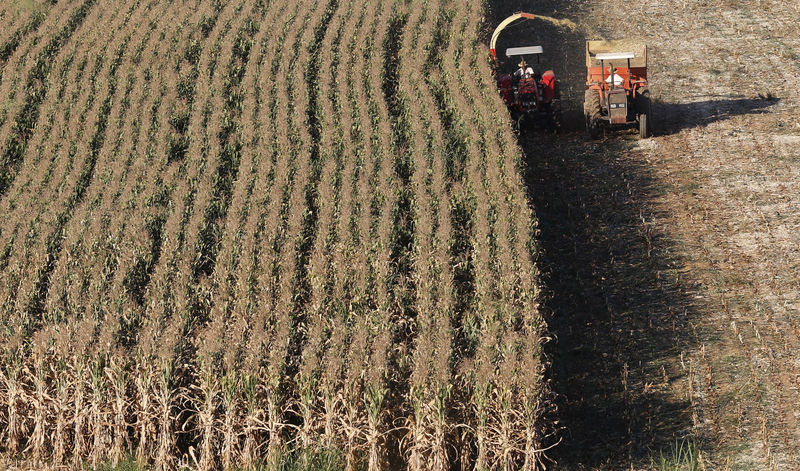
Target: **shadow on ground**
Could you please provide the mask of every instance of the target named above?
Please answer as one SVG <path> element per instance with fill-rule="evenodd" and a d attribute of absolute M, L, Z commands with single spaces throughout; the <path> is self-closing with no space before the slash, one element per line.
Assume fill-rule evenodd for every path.
<path fill-rule="evenodd" d="M 747 98 L 741 97 L 697 97 L 709 99 L 686 103 L 656 103 L 653 108 L 655 116 L 656 135 L 668 135 L 675 134 L 685 129 L 706 126 L 714 122 L 727 120 L 737 116 L 752 114 L 762 114 L 769 113 L 771 107 L 779 103 L 780 98 L 770 97 Z"/>
<path fill-rule="evenodd" d="M 518 142 L 525 154 L 525 182 L 539 222 L 539 259 L 544 295 L 541 303 L 554 339 L 548 346 L 551 385 L 556 397 L 561 443 L 547 453 L 558 464 L 555 469 L 627 469 L 631 466 L 648 466 L 652 455 L 669 448 L 690 432 L 692 422 L 686 397 L 686 371 L 681 365 L 681 352 L 687 349 L 689 322 L 693 315 L 691 287 L 683 286 L 679 276 L 682 269 L 668 236 L 657 232 L 652 208 L 660 186 L 644 159 L 636 157 L 635 141 L 627 140 L 627 133 L 610 133 L 604 141 L 587 142 L 581 131 L 554 136 L 536 132 L 520 132 Z M 499 41 L 498 52 L 513 45 L 542 45 L 546 51 L 541 60 L 561 78 L 567 118 L 581 115 L 584 86 L 584 37 L 580 30 L 566 30 L 539 22 L 515 29 Z M 740 113 L 758 112 L 768 106 L 768 101 L 735 101 L 688 105 L 659 104 L 659 111 L 665 115 L 662 132 L 672 133 L 687 127 L 702 125 Z M 493 0 L 487 21 L 492 26 L 513 12 L 522 10 L 541 15 L 576 19 L 583 2 L 543 1 L 533 6 L 514 0 Z M 703 117 L 704 105 L 720 111 L 715 116 Z"/>
<path fill-rule="evenodd" d="M 688 340 L 688 320 L 694 315 L 689 290 L 678 281 L 681 265 L 674 257 L 670 240 L 655 231 L 650 203 L 660 190 L 649 169 L 631 154 L 631 144 L 619 139 L 588 144 L 581 135 L 551 136 L 521 135 L 519 141 L 526 155 L 526 183 L 539 223 L 540 265 L 545 294 L 542 304 L 554 339 L 548 348 L 552 386 L 557 398 L 562 443 L 550 453 L 560 469 L 627 468 L 632 464 L 649 464 L 651 454 L 667 449 L 691 429 L 689 406 L 684 400 L 685 371 L 680 368 L 680 356 Z"/>

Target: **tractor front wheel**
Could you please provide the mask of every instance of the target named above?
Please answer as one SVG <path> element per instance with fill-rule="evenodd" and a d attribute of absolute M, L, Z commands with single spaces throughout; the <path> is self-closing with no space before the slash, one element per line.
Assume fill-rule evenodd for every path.
<path fill-rule="evenodd" d="M 651 103 L 649 90 L 644 89 L 639 91 L 637 99 L 637 110 L 639 125 L 639 132 L 640 138 L 648 138 L 651 134 L 651 125 L 650 121 L 651 109 Z"/>
<path fill-rule="evenodd" d="M 585 91 L 584 110 L 587 131 L 591 139 L 597 139 L 599 136 L 599 130 L 601 115 L 600 97 L 598 91 L 593 89 L 589 89 Z"/>

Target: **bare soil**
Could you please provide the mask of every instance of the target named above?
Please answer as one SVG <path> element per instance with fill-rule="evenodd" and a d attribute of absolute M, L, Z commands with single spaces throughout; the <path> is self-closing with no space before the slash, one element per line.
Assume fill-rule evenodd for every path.
<path fill-rule="evenodd" d="M 561 77 L 567 108 L 580 111 L 583 91 L 583 40 L 637 38 L 649 43 L 651 91 L 655 100 L 655 138 L 639 141 L 633 130 L 608 132 L 599 141 L 589 141 L 580 130 L 556 137 L 522 132 L 519 141 L 527 155 L 527 182 L 540 225 L 541 263 L 552 341 L 549 347 L 552 383 L 558 398 L 562 442 L 550 453 L 560 469 L 652 469 L 652 458 L 684 439 L 699 443 L 704 469 L 800 469 L 800 243 L 797 236 L 800 221 L 800 3 L 772 1 L 646 1 L 630 4 L 590 0 L 575 2 L 496 2 L 493 14 L 498 18 L 517 10 L 571 19 L 579 26 L 574 32 L 537 24 L 515 31 L 515 40 L 538 40 L 551 54 L 541 59 Z"/>

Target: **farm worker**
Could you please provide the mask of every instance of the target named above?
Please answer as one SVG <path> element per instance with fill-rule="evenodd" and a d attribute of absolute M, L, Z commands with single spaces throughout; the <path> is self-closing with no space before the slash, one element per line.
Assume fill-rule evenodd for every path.
<path fill-rule="evenodd" d="M 519 68 L 514 74 L 514 78 L 517 80 L 522 79 L 526 79 L 530 78 L 534 76 L 534 71 L 532 67 L 528 66 L 526 62 L 523 58 L 519 64 Z"/>

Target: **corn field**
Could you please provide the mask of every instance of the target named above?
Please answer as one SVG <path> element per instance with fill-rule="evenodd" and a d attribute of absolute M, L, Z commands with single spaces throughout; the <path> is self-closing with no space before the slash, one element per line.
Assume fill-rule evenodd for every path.
<path fill-rule="evenodd" d="M 0 8 L 0 432 L 0 452 L 5 462 L 33 468 L 84 469 L 133 458 L 146 469 L 282 469 L 288 457 L 301 462 L 335 449 L 345 470 L 542 470 L 551 431 L 542 346 L 547 336 L 538 310 L 535 223 L 521 176 L 521 154 L 490 74 L 484 4 L 466 0 L 61 0 L 4 3 Z"/>

